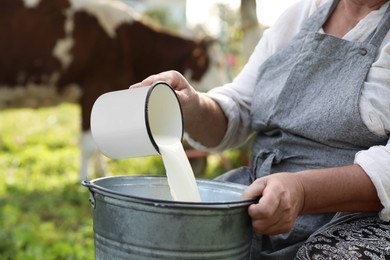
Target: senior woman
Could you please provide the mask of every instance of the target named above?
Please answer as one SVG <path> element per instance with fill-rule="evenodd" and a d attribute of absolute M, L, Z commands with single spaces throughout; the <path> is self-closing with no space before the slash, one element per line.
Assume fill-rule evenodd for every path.
<path fill-rule="evenodd" d="M 196 92 L 179 73 L 171 71 L 152 76 L 131 87 L 140 87 L 159 80 L 167 81 L 176 91 L 182 105 L 187 138 L 192 145 L 199 149 L 218 151 L 240 145 L 254 133 L 252 167 L 243 167 L 222 175 L 220 179 L 250 185 L 243 195 L 246 198 L 261 197 L 258 203 L 250 206 L 248 210 L 255 233 L 252 245 L 251 259 L 315 259 L 319 258 L 342 259 L 384 259 L 390 257 L 390 145 L 389 141 L 390 121 L 390 11 L 389 1 L 367 0 L 301 0 L 282 15 L 273 27 L 264 34 L 246 65 L 233 82 L 214 89 L 206 94 Z"/>

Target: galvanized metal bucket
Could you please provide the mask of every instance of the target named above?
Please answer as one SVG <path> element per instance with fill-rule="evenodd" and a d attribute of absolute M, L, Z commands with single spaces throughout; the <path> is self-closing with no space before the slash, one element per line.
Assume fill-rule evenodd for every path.
<path fill-rule="evenodd" d="M 242 200 L 240 197 L 246 186 L 213 180 L 197 179 L 202 202 L 197 203 L 172 201 L 166 177 L 162 176 L 117 176 L 97 179 L 89 182 L 85 181 L 81 184 L 88 187 L 91 193 L 90 200 L 93 207 L 93 213 L 95 252 L 96 259 L 189 259 L 249 259 L 252 231 L 250 220 L 246 208 L 255 200 Z"/>

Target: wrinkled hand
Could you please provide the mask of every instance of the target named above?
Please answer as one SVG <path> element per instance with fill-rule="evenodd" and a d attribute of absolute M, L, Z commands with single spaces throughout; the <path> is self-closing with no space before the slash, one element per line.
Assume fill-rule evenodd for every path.
<path fill-rule="evenodd" d="M 196 106 L 199 98 L 196 91 L 189 83 L 184 77 L 183 75 L 176 71 L 170 70 L 172 71 L 166 71 L 158 74 L 152 75 L 143 80 L 143 81 L 130 86 L 130 88 L 133 88 L 149 86 L 158 81 L 163 81 L 170 85 L 174 89 L 184 111 L 182 112 L 190 111 Z"/>
<path fill-rule="evenodd" d="M 179 72 L 175 71 L 168 71 L 153 75 L 140 82 L 129 87 L 133 88 L 149 86 L 159 81 L 163 81 L 169 84 L 175 91 L 181 105 L 183 116 L 184 130 L 194 139 L 206 146 L 213 147 L 219 144 L 225 134 L 227 125 L 227 120 L 224 113 L 218 103 L 203 93 L 197 92 Z"/>
<path fill-rule="evenodd" d="M 248 199 L 262 196 L 261 197 L 258 203 L 250 205 L 248 209 L 248 213 L 252 219 L 252 225 L 256 233 L 260 234 L 273 235 L 288 232 L 293 226 L 297 217 L 303 209 L 304 203 L 304 189 L 297 174 L 291 173 L 276 173 L 256 180 L 249 186 L 242 196 L 244 199 Z"/>

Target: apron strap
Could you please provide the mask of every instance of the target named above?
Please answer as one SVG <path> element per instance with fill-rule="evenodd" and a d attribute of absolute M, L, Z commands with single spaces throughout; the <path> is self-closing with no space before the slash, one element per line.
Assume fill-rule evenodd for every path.
<path fill-rule="evenodd" d="M 378 25 L 375 29 L 365 41 L 379 48 L 385 37 L 390 29 L 390 4 L 388 4 L 388 6 L 381 20 Z"/>
<path fill-rule="evenodd" d="M 310 31 L 317 32 L 321 29 L 323 25 L 327 20 L 334 10 L 340 1 L 341 0 L 334 0 L 333 1 L 329 1 L 329 2 L 324 4 L 320 7 L 309 17 L 307 22 L 305 22 L 304 26 L 301 31 L 306 31 L 306 32 Z M 317 18 L 321 17 L 321 19 Z"/>
<path fill-rule="evenodd" d="M 341 0 L 334 0 L 330 1 L 319 8 L 310 18 L 308 19 L 312 21 L 306 23 L 306 27 L 304 27 L 304 31 L 313 31 L 317 32 L 321 29 L 325 22 L 326 22 L 337 6 Z M 386 10 L 384 15 L 378 25 L 373 31 L 367 38 L 364 42 L 369 43 L 373 45 L 378 48 L 379 48 L 383 40 L 387 34 L 390 29 L 390 3 Z M 318 19 L 318 17 L 322 17 L 322 19 Z M 328 15 L 324 15 L 325 12 Z M 315 15 L 319 12 L 320 14 Z"/>

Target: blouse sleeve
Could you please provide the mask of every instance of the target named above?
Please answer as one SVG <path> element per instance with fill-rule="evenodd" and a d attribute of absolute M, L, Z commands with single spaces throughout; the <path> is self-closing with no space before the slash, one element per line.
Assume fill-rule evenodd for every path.
<path fill-rule="evenodd" d="M 250 111 L 252 100 L 252 96 L 257 79 L 258 70 L 265 60 L 290 41 L 293 36 L 298 32 L 303 22 L 313 10 L 313 4 L 318 4 L 310 0 L 302 0 L 292 6 L 285 11 L 271 28 L 265 31 L 261 39 L 258 43 L 248 61 L 240 73 L 235 78 L 232 82 L 210 90 L 206 95 L 214 100 L 219 104 L 228 120 L 227 130 L 223 139 L 220 144 L 214 147 L 206 147 L 192 139 L 189 135 L 185 134 L 186 139 L 195 149 L 210 151 L 221 151 L 225 149 L 237 147 L 246 141 L 252 133 L 250 122 Z"/>
<path fill-rule="evenodd" d="M 362 93 L 360 107 L 362 118 L 364 122 L 370 130 L 379 135 L 385 136 L 390 134 L 390 74 L 390 33 L 388 33 L 383 42 L 377 59 L 372 66 L 368 74 Z M 369 149 L 358 152 L 355 157 L 355 163 L 361 166 L 369 177 L 376 188 L 378 196 L 384 208 L 380 213 L 380 218 L 390 222 L 390 138 L 387 145 L 370 147 Z"/>
<path fill-rule="evenodd" d="M 384 207 L 380 213 L 380 218 L 386 221 L 390 221 L 390 155 L 390 139 L 386 146 L 375 146 L 371 147 L 367 150 L 361 151 L 356 154 L 355 159 L 355 163 L 361 166 L 373 183 L 377 191 L 378 196 L 383 206 Z"/>

